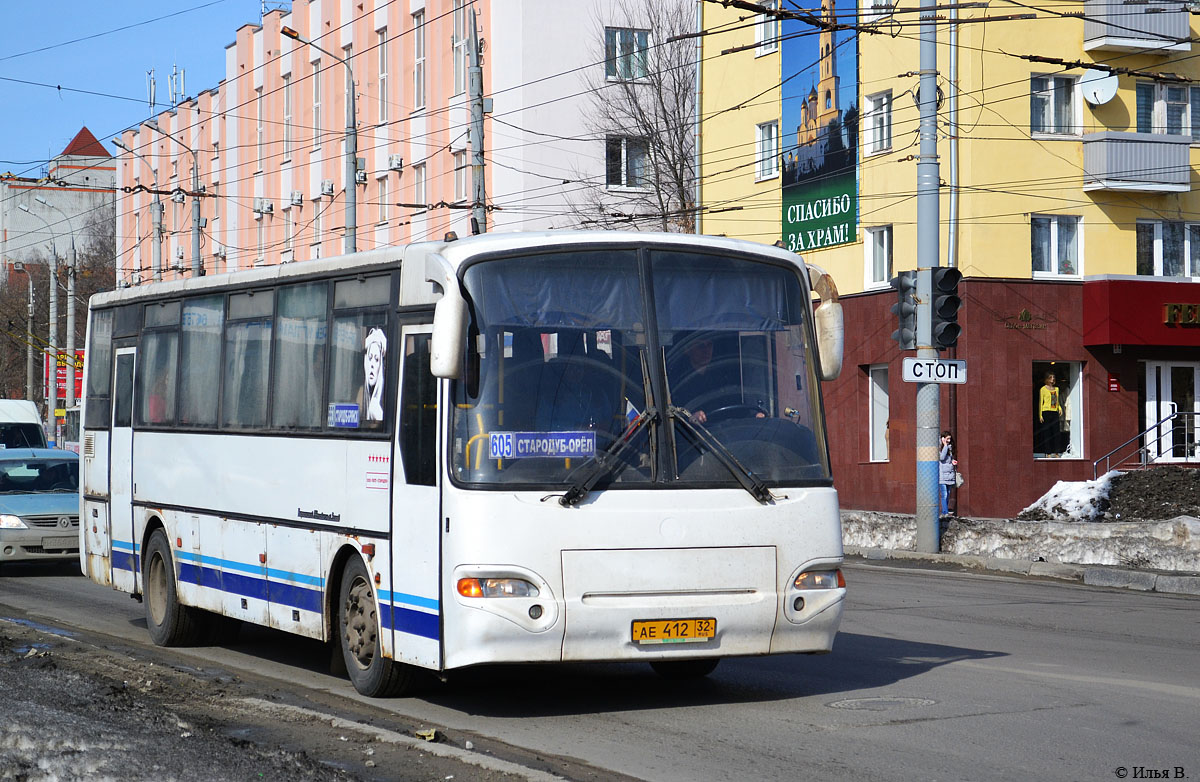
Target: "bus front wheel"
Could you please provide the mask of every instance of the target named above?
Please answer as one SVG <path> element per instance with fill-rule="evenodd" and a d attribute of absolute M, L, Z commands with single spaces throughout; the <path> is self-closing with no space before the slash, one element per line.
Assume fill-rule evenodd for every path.
<path fill-rule="evenodd" d="M 168 541 L 164 532 L 160 529 L 153 532 L 143 552 L 143 589 L 147 626 L 153 642 L 160 646 L 188 646 L 198 643 L 205 629 L 204 618 L 198 609 L 182 605 L 178 601 L 175 573 Z"/>
<path fill-rule="evenodd" d="M 383 657 L 379 633 L 378 609 L 368 571 L 360 559 L 354 558 L 348 564 L 341 581 L 339 608 L 339 625 L 342 652 L 349 678 L 358 692 L 369 697 L 385 697 L 403 694 L 411 688 L 414 672 L 405 665 Z"/>

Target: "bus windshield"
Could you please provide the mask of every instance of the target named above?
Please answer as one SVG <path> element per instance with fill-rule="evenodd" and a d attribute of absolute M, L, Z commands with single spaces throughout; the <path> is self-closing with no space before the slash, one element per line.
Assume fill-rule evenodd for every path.
<path fill-rule="evenodd" d="M 451 460 L 453 478 L 464 485 L 554 487 L 570 484 L 599 460 L 614 456 L 603 485 L 614 488 L 670 483 L 707 488 L 746 485 L 735 472 L 748 473 L 766 485 L 829 485 L 830 479 L 811 335 L 811 305 L 795 268 L 740 256 L 662 249 L 566 251 L 477 262 L 465 271 L 464 284 L 472 309 L 472 333 L 464 378 L 456 382 Z"/>

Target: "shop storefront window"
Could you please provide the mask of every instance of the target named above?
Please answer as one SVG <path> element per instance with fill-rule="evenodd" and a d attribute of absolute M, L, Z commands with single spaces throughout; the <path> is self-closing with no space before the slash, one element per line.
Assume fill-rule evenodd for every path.
<path fill-rule="evenodd" d="M 869 384 L 869 400 L 870 408 L 868 417 L 869 433 L 869 461 L 887 461 L 889 457 L 889 406 L 888 365 L 874 365 L 867 368 Z"/>
<path fill-rule="evenodd" d="M 1082 393 L 1081 374 L 1082 366 L 1081 362 L 1055 361 L 1035 361 L 1032 365 L 1033 378 L 1032 421 L 1032 445 L 1034 458 L 1082 458 Z"/>

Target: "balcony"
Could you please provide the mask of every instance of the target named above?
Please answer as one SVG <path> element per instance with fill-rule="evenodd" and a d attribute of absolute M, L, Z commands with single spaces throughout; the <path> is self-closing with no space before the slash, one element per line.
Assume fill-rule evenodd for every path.
<path fill-rule="evenodd" d="M 1189 14 L 1184 3 L 1169 3 L 1158 0 L 1135 2 L 1116 0 L 1084 0 L 1085 27 L 1084 25 L 1084 51 L 1107 51 L 1157 53 L 1189 52 L 1190 48 Z"/>
<path fill-rule="evenodd" d="M 1149 193 L 1188 192 L 1191 188 L 1190 147 L 1192 136 L 1166 135 L 1108 131 L 1083 135 L 1084 180 L 1083 191 L 1101 190 Z"/>

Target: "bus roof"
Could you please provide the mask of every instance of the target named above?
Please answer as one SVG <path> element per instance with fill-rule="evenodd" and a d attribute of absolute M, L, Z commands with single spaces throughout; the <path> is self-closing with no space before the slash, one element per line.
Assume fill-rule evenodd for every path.
<path fill-rule="evenodd" d="M 399 266 L 402 270 L 401 303 L 407 306 L 433 304 L 439 296 L 426 278 L 425 260 L 436 253 L 456 271 L 461 265 L 481 255 L 525 250 L 600 244 L 637 247 L 650 245 L 688 247 L 704 246 L 714 250 L 765 255 L 804 270 L 804 262 L 799 255 L 774 246 L 731 238 L 692 234 L 585 230 L 558 230 L 539 232 L 498 232 L 451 240 L 434 241 L 389 247 L 315 260 L 262 267 L 222 274 L 139 285 L 98 294 L 92 297 L 90 307 L 100 308 L 164 297 L 198 295 L 205 292 L 267 284 L 323 273 L 333 274 Z"/>

